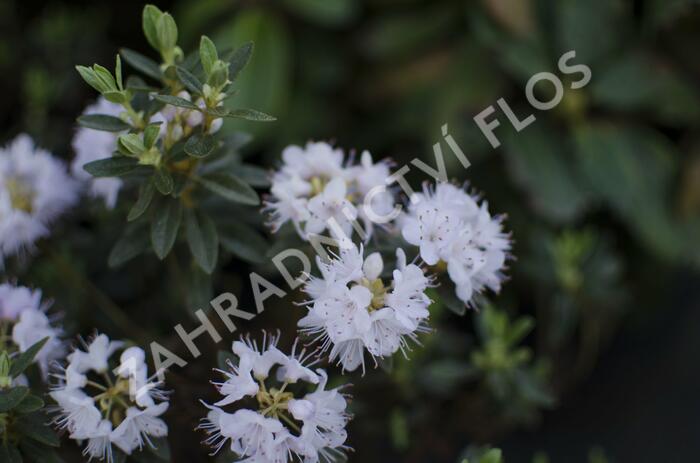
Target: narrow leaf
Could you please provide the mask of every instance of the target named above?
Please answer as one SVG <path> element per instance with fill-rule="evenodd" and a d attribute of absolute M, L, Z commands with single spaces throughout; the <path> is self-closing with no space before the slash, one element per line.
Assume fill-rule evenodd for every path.
<path fill-rule="evenodd" d="M 195 213 L 193 210 L 187 213 L 186 222 L 186 230 L 188 246 L 196 262 L 207 274 L 211 274 L 215 268 L 218 255 L 219 240 L 216 228 L 213 222 L 207 215 Z"/>
<path fill-rule="evenodd" d="M 40 398 L 32 394 L 28 394 L 19 404 L 14 410 L 17 413 L 22 414 L 31 413 L 36 411 L 40 409 L 44 406 L 44 401 Z"/>
<path fill-rule="evenodd" d="M 252 55 L 254 48 L 253 42 L 247 42 L 233 52 L 233 54 L 229 60 L 229 78 L 233 83 L 248 63 Z"/>
<path fill-rule="evenodd" d="M 245 260 L 252 263 L 260 263 L 264 262 L 269 245 L 261 235 L 251 227 L 243 223 L 229 222 L 219 226 L 220 236 L 220 242 L 224 249 Z"/>
<path fill-rule="evenodd" d="M 132 207 L 128 214 L 127 221 L 133 221 L 140 217 L 148 208 L 152 201 L 155 189 L 153 181 L 147 181 L 140 186 L 139 191 L 139 196 L 136 202 Z"/>
<path fill-rule="evenodd" d="M 0 390 L 0 413 L 6 412 L 10 410 L 19 405 L 22 400 L 27 396 L 29 392 L 29 388 L 23 386 L 13 387 L 14 388 Z"/>
<path fill-rule="evenodd" d="M 162 11 L 155 6 L 149 4 L 144 7 L 142 15 L 142 23 L 143 31 L 150 45 L 157 50 L 161 49 L 157 31 L 157 25 L 160 18 L 163 14 Z"/>
<path fill-rule="evenodd" d="M 158 64 L 153 60 L 135 51 L 125 48 L 120 48 L 120 54 L 125 61 L 135 69 L 152 78 L 160 80 L 162 76 L 162 73 Z"/>
<path fill-rule="evenodd" d="M 21 374 L 33 362 L 35 357 L 50 338 L 46 337 L 34 344 L 15 358 L 13 359 L 10 371 L 10 376 L 15 378 Z"/>
<path fill-rule="evenodd" d="M 151 241 L 156 255 L 162 260 L 166 257 L 174 245 L 181 222 L 182 218 L 182 206 L 180 200 L 167 200 L 164 205 L 162 203 L 153 215 L 151 223 Z"/>
<path fill-rule="evenodd" d="M 154 95 L 154 99 L 155 99 L 164 103 L 179 107 L 196 110 L 201 110 L 198 106 L 186 99 L 171 95 Z"/>
<path fill-rule="evenodd" d="M 211 74 L 212 68 L 214 64 L 218 59 L 218 54 L 215 46 L 213 42 L 206 36 L 202 36 L 200 42 L 199 52 L 201 63 L 206 75 L 208 76 Z"/>
<path fill-rule="evenodd" d="M 15 421 L 14 426 L 18 431 L 25 436 L 43 444 L 53 447 L 58 447 L 60 444 L 59 438 L 47 424 L 48 420 L 43 414 L 37 412 L 30 414 L 19 416 Z"/>
<path fill-rule="evenodd" d="M 178 78 L 189 91 L 197 94 L 201 94 L 203 85 L 199 79 L 192 73 L 183 67 L 177 66 L 176 69 L 176 73 Z"/>
<path fill-rule="evenodd" d="M 91 114 L 80 116 L 76 121 L 83 127 L 98 130 L 112 132 L 118 132 L 130 129 L 131 127 L 129 124 L 118 118 L 113 116 L 100 114 Z"/>
<path fill-rule="evenodd" d="M 138 162 L 132 158 L 121 156 L 116 156 L 118 157 L 107 158 L 91 162 L 84 165 L 83 169 L 95 177 L 106 177 L 121 176 L 133 171 L 139 166 Z"/>
<path fill-rule="evenodd" d="M 110 253 L 108 259 L 108 266 L 111 268 L 117 268 L 147 250 L 150 244 L 148 227 L 146 222 L 136 222 L 128 225 L 125 232 L 115 244 Z"/>
<path fill-rule="evenodd" d="M 209 176 L 196 179 L 200 184 L 209 190 L 231 201 L 243 204 L 256 206 L 260 204 L 259 198 L 256 192 L 247 184 L 238 178 L 232 175 L 222 174 L 213 174 Z"/>
<path fill-rule="evenodd" d="M 276 120 L 276 118 L 272 116 L 262 112 L 256 110 L 248 109 L 236 109 L 228 112 L 225 117 L 240 118 L 252 121 L 267 122 Z"/>

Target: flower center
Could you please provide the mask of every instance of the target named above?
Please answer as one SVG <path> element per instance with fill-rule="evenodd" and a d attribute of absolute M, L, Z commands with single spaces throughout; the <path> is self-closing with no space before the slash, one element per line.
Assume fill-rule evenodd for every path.
<path fill-rule="evenodd" d="M 369 289 L 372 295 L 372 297 L 368 311 L 371 312 L 383 308 L 386 294 L 387 294 L 388 288 L 385 287 L 383 281 L 379 278 L 371 281 L 366 278 L 362 278 L 359 284 Z"/>
<path fill-rule="evenodd" d="M 6 184 L 9 192 L 10 201 L 12 208 L 26 212 L 31 214 L 33 207 L 34 193 L 25 183 L 18 179 L 9 179 Z"/>
<path fill-rule="evenodd" d="M 95 402 L 100 409 L 105 419 L 109 419 L 114 427 L 118 426 L 124 419 L 126 415 L 126 411 L 129 407 L 130 400 L 129 389 L 129 379 L 121 378 L 109 387 L 104 389 L 101 393 L 94 398 Z M 94 383 L 91 385 L 98 387 Z"/>
<path fill-rule="evenodd" d="M 297 433 L 301 432 L 300 427 L 295 421 L 288 409 L 288 404 L 290 400 L 294 399 L 294 394 L 291 392 L 285 392 L 288 382 L 283 383 L 280 389 L 273 388 L 267 389 L 263 380 L 258 378 L 260 386 L 259 390 L 256 396 L 259 405 L 260 413 L 264 416 L 268 416 L 282 420 L 291 430 Z"/>
<path fill-rule="evenodd" d="M 326 184 L 327 184 L 329 180 L 321 176 L 313 176 L 309 181 L 311 185 L 311 196 L 317 195 L 323 192 Z"/>

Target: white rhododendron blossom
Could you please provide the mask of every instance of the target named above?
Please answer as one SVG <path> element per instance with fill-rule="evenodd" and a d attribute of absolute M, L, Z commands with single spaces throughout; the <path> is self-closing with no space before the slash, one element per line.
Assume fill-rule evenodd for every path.
<path fill-rule="evenodd" d="M 481 292 L 485 288 L 498 292 L 504 277 L 503 270 L 511 245 L 510 236 L 503 231 L 502 217 L 492 217 L 489 212 L 487 202 L 478 203 L 477 199 L 469 195 L 462 189 L 448 183 L 439 183 L 433 188 L 425 187 L 423 193 L 417 193 L 412 200 L 407 213 L 400 218 L 402 235 L 407 242 L 419 247 L 421 258 L 429 265 L 446 264 L 448 275 L 455 284 L 457 296 L 466 304 L 472 304 L 473 294 Z"/>
<path fill-rule="evenodd" d="M 345 443 L 347 436 L 345 428 L 350 417 L 346 410 L 347 405 L 346 396 L 340 392 L 339 388 L 327 389 L 327 375 L 323 369 L 312 369 L 304 350 L 296 353 L 296 342 L 290 355 L 286 355 L 276 347 L 277 337 L 267 335 L 260 346 L 249 338 L 233 342 L 232 349 L 237 361 L 228 360 L 227 370 L 215 370 L 224 376 L 223 381 L 214 383 L 223 399 L 208 406 L 210 412 L 199 427 L 210 435 L 204 442 L 214 448 L 214 454 L 226 446 L 239 457 L 232 461 L 264 463 L 285 463 L 296 460 L 307 462 L 330 461 L 347 450 Z M 226 411 L 223 407 L 230 407 L 232 411 Z"/>
<path fill-rule="evenodd" d="M 75 156 L 71 164 L 71 171 L 74 177 L 86 183 L 91 196 L 103 199 L 107 208 L 113 208 L 116 203 L 119 191 L 123 184 L 122 180 L 116 177 L 104 178 L 94 178 L 83 169 L 84 165 L 94 161 L 111 157 L 116 150 L 116 144 L 119 133 L 117 133 L 80 127 L 76 132 L 72 142 L 72 146 L 75 153 Z M 100 114 L 115 117 L 121 117 L 123 110 L 122 106 L 108 101 L 101 96 L 94 104 L 87 106 L 82 115 Z"/>
<path fill-rule="evenodd" d="M 337 360 L 344 370 L 352 371 L 361 365 L 364 371 L 364 353 L 366 349 L 373 358 L 390 356 L 400 349 L 405 355 L 409 341 L 415 341 L 419 332 L 428 331 L 427 325 L 430 300 L 425 292 L 432 282 L 417 265 L 407 263 L 404 251 L 398 248 L 396 268 L 386 280 L 382 278 L 384 264 L 381 255 L 375 252 L 364 258 L 362 248 L 353 247 L 341 250 L 340 255 L 326 263 L 317 257 L 321 278 L 311 276 L 304 290 L 310 297 L 307 315 L 299 321 L 300 330 L 320 342 L 322 351 L 330 350 L 330 360 Z"/>
<path fill-rule="evenodd" d="M 34 360 L 40 368 L 44 378 L 47 378 L 50 364 L 54 361 L 62 358 L 65 353 L 65 346 L 61 339 L 62 332 L 61 328 L 54 325 L 47 314 L 48 309 L 50 304 L 42 303 L 42 294 L 40 290 L 32 290 L 25 287 L 5 283 L 0 285 L 0 325 L 2 332 L 12 334 L 1 347 L 11 351 L 24 352 L 44 338 L 48 338 L 47 342 L 35 356 Z M 8 341 L 15 346 L 7 345 Z"/>
<path fill-rule="evenodd" d="M 46 151 L 36 147 L 31 139 L 26 135 L 21 135 L 5 147 L 0 149 L 0 267 L 4 258 L 16 254 L 26 248 L 31 248 L 35 241 L 49 234 L 49 225 L 77 200 L 77 189 L 75 181 L 68 175 L 65 165 Z"/>
<path fill-rule="evenodd" d="M 155 447 L 153 440 L 167 436 L 169 428 L 160 417 L 168 408 L 167 395 L 154 383 L 149 382 L 144 350 L 138 347 L 130 347 L 123 350 L 124 342 L 112 341 L 105 335 L 99 334 L 83 350 L 77 349 L 67 356 L 68 362 L 64 370 L 56 375 L 58 380 L 50 395 L 57 403 L 55 424 L 68 432 L 71 439 L 84 443 L 83 454 L 89 458 L 111 461 L 116 459 L 114 446 L 128 456 L 147 445 Z M 122 350 L 118 364 L 109 361 L 118 350 Z"/>
<path fill-rule="evenodd" d="M 369 152 L 363 151 L 359 164 L 353 165 L 345 159 L 343 151 L 324 142 L 309 142 L 304 148 L 294 145 L 285 148 L 282 154 L 283 165 L 273 176 L 270 196 L 266 203 L 266 209 L 270 214 L 270 224 L 274 232 L 290 221 L 301 237 L 306 240 L 310 234 L 320 234 L 326 230 L 336 237 L 350 237 L 353 231 L 353 224 L 358 218 L 362 220 L 367 239 L 371 236 L 373 226 L 367 211 L 369 207 L 375 215 L 386 216 L 394 207 L 394 195 L 385 189 L 369 193 L 375 188 L 384 187 L 390 174 L 388 161 L 374 163 Z"/>

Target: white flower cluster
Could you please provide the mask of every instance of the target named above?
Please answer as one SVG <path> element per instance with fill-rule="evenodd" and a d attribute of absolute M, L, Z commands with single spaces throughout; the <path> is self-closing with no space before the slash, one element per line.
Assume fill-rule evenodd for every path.
<path fill-rule="evenodd" d="M 147 444 L 153 446 L 152 438 L 165 437 L 169 431 L 166 424 L 160 417 L 167 409 L 169 404 L 166 395 L 153 383 L 149 383 L 144 351 L 136 346 L 123 350 L 118 368 L 110 370 L 110 357 L 124 346 L 122 341 L 110 341 L 106 335 L 101 334 L 96 336 L 83 350 L 77 349 L 68 356 L 68 364 L 62 373 L 56 375 L 59 381 L 50 394 L 57 403 L 58 416 L 55 421 L 58 427 L 67 430 L 71 439 L 87 442 L 82 453 L 90 458 L 107 459 L 108 463 L 115 459 L 112 444 L 128 455 Z"/>
<path fill-rule="evenodd" d="M 71 171 L 74 177 L 87 184 L 91 196 L 103 199 L 107 208 L 113 208 L 116 203 L 118 194 L 123 184 L 122 180 L 116 177 L 104 178 L 94 178 L 83 169 L 84 165 L 94 161 L 111 157 L 115 151 L 118 133 L 104 131 L 81 127 L 76 132 L 72 142 L 72 146 L 75 153 L 75 156 L 71 164 Z M 83 115 L 101 114 L 120 118 L 124 110 L 120 105 L 108 101 L 101 96 L 94 104 L 87 106 L 83 112 Z"/>
<path fill-rule="evenodd" d="M 373 358 L 390 356 L 400 349 L 404 354 L 409 340 L 415 340 L 418 332 L 427 331 L 428 307 L 431 301 L 425 293 L 431 281 L 416 264 L 407 264 L 403 250 L 397 249 L 397 265 L 386 285 L 381 276 L 384 264 L 381 255 L 376 252 L 363 259 L 363 249 L 354 247 L 341 250 L 339 256 L 327 263 L 317 258 L 322 278 L 311 277 L 304 290 L 311 298 L 308 304 L 309 313 L 298 322 L 302 331 L 315 337 L 315 341 L 320 341 L 324 351 L 331 347 L 330 360 L 338 359 L 344 370 L 353 371 L 361 364 L 364 372 L 364 354 L 365 348 Z"/>
<path fill-rule="evenodd" d="M 298 459 L 308 463 L 331 461 L 332 457 L 342 453 L 347 435 L 345 428 L 350 418 L 346 411 L 346 397 L 337 389 L 326 389 L 327 375 L 323 369 L 311 370 L 303 349 L 297 356 L 295 344 L 291 355 L 287 356 L 276 348 L 277 338 L 265 336 L 261 348 L 249 339 L 234 342 L 232 349 L 238 360 L 237 365 L 229 362 L 228 371 L 217 370 L 227 378 L 222 382 L 214 382 L 223 399 L 212 405 L 206 405 L 210 410 L 200 427 L 210 435 L 205 442 L 217 452 L 228 443 L 230 450 L 240 457 L 236 461 L 263 463 L 285 463 Z M 233 404 L 239 405 L 248 398 L 254 398 L 255 407 L 238 409 L 231 414 L 220 408 Z M 315 392 L 307 392 L 309 384 L 315 386 Z"/>
<path fill-rule="evenodd" d="M 68 174 L 64 164 L 45 150 L 36 147 L 28 135 L 20 135 L 6 147 L 0 149 L 0 268 L 4 259 L 32 246 L 35 241 L 49 234 L 49 226 L 56 218 L 77 201 L 77 184 Z"/>
<path fill-rule="evenodd" d="M 499 291 L 504 277 L 502 271 L 511 246 L 510 238 L 502 229 L 502 218 L 490 216 L 487 202 L 480 203 L 462 189 L 448 183 L 439 183 L 432 189 L 426 187 L 422 193 L 417 193 L 411 202 L 408 213 L 399 218 L 403 237 L 409 243 L 420 247 L 420 257 L 429 265 L 446 264 L 450 279 L 455 283 L 457 296 L 466 304 L 470 303 L 474 294 L 488 288 L 494 291 Z"/>
<path fill-rule="evenodd" d="M 373 226 L 368 213 L 368 209 L 378 215 L 384 215 L 391 211 L 394 205 L 394 196 L 386 191 L 379 191 L 368 196 L 375 187 L 383 187 L 390 174 L 388 162 L 383 161 L 374 163 L 368 150 L 363 152 L 359 164 L 352 165 L 346 161 L 343 151 L 323 142 L 309 142 L 305 148 L 293 145 L 286 148 L 282 153 L 283 167 L 272 177 L 271 196 L 266 203 L 266 209 L 271 215 L 270 224 L 274 232 L 287 222 L 292 223 L 301 237 L 307 239 L 309 234 L 319 234 L 327 229 L 337 237 L 341 229 L 344 236 L 350 236 L 352 232 L 352 222 L 359 218 L 363 220 L 367 237 L 371 236 Z"/>
<path fill-rule="evenodd" d="M 28 288 L 5 283 L 0 285 L 0 325 L 3 333 L 11 332 L 11 340 L 19 352 L 24 352 L 38 342 L 47 337 L 49 338 L 45 344 L 35 357 L 35 361 L 39 366 L 45 380 L 47 377 L 50 364 L 55 360 L 62 358 L 65 352 L 65 346 L 61 340 L 62 330 L 52 324 L 46 313 L 48 305 L 41 302 L 42 295 L 40 290 L 32 290 Z"/>

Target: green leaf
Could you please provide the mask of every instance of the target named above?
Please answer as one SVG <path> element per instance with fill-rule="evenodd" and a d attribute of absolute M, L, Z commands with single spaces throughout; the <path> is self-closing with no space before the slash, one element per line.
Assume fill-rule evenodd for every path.
<path fill-rule="evenodd" d="M 243 204 L 256 206 L 260 204 L 259 198 L 256 192 L 247 184 L 235 176 L 226 174 L 214 174 L 207 176 L 194 179 L 207 189 L 231 201 Z"/>
<path fill-rule="evenodd" d="M 19 452 L 15 446 L 11 445 L 4 445 L 0 444 L 0 461 L 4 463 L 23 463 L 23 460 Z"/>
<path fill-rule="evenodd" d="M 131 127 L 129 124 L 118 118 L 113 116 L 98 114 L 91 114 L 78 117 L 77 122 L 83 127 L 98 130 L 112 132 L 118 132 L 130 129 Z"/>
<path fill-rule="evenodd" d="M 159 259 L 163 260 L 168 254 L 172 248 L 175 242 L 182 219 L 182 205 L 180 200 L 166 200 L 164 204 L 159 204 L 157 209 L 152 217 L 151 224 L 151 241 L 155 252 Z"/>
<path fill-rule="evenodd" d="M 87 83 L 96 90 L 101 93 L 108 90 L 108 88 L 104 87 L 103 83 L 98 77 L 94 70 L 90 68 L 83 66 L 77 65 L 76 69 L 84 80 Z"/>
<path fill-rule="evenodd" d="M 135 69 L 154 79 L 160 80 L 162 77 L 162 73 L 158 64 L 153 60 L 135 51 L 125 48 L 120 48 L 120 54 L 125 61 Z"/>
<path fill-rule="evenodd" d="M 115 92 L 119 90 L 117 87 L 115 79 L 110 71 L 104 67 L 95 63 L 93 66 L 93 70 L 96 77 L 101 83 L 102 86 L 107 90 Z"/>
<path fill-rule="evenodd" d="M 24 456 L 28 456 L 34 463 L 64 463 L 64 461 L 58 456 L 53 448 L 30 439 L 22 439 L 20 443 L 20 448 Z"/>
<path fill-rule="evenodd" d="M 155 189 L 153 181 L 148 181 L 140 185 L 139 192 L 139 197 L 130 210 L 127 219 L 130 222 L 142 216 L 143 213 L 147 210 L 153 199 Z"/>
<path fill-rule="evenodd" d="M 130 154 L 138 155 L 146 150 L 145 146 L 143 141 L 139 135 L 134 133 L 119 135 L 117 143 L 120 150 Z"/>
<path fill-rule="evenodd" d="M 31 414 L 22 415 L 16 419 L 14 425 L 15 429 L 25 436 L 43 444 L 53 447 L 57 447 L 60 445 L 60 441 L 58 437 L 47 424 L 49 420 L 41 413 L 36 412 Z"/>
<path fill-rule="evenodd" d="M 207 274 L 211 274 L 215 268 L 218 256 L 219 240 L 215 224 L 207 215 L 191 211 L 187 211 L 185 224 L 188 246 L 196 262 Z"/>
<path fill-rule="evenodd" d="M 163 12 L 155 6 L 149 4 L 144 7 L 142 15 L 142 27 L 148 43 L 155 49 L 160 51 L 161 47 L 158 35 L 157 26 L 159 20 L 163 14 Z"/>
<path fill-rule="evenodd" d="M 301 16 L 320 25 L 335 26 L 345 24 L 355 17 L 358 11 L 360 2 L 355 0 L 336 0 L 332 1 L 324 0 L 285 0 L 284 3 L 287 7 Z"/>
<path fill-rule="evenodd" d="M 524 189 L 534 209 L 547 218 L 558 223 L 570 222 L 580 216 L 588 205 L 591 199 L 583 181 L 576 174 L 573 156 L 565 141 L 542 121 L 538 121 L 522 132 L 509 131 L 503 139 L 508 168 L 516 184 Z"/>
<path fill-rule="evenodd" d="M 160 47 L 160 51 L 163 52 L 173 49 L 177 45 L 178 33 L 177 26 L 172 16 L 168 13 L 163 13 L 158 20 L 156 24 L 157 35 Z"/>
<path fill-rule="evenodd" d="M 191 314 L 194 315 L 194 311 L 200 308 L 210 309 L 210 302 L 213 297 L 212 276 L 204 272 L 200 266 L 193 262 L 187 278 L 187 292 L 186 299 L 187 307 L 191 308 Z"/>
<path fill-rule="evenodd" d="M 210 75 L 215 62 L 218 60 L 218 54 L 216 48 L 214 44 L 207 36 L 203 35 L 200 40 L 199 54 L 203 69 L 204 69 L 206 76 Z"/>
<path fill-rule="evenodd" d="M 203 158 L 211 154 L 216 146 L 216 143 L 213 137 L 209 135 L 204 135 L 196 133 L 188 139 L 184 146 L 184 151 L 189 155 L 196 158 Z"/>
<path fill-rule="evenodd" d="M 147 446 L 148 451 L 155 455 L 158 459 L 169 462 L 171 461 L 171 453 L 169 443 L 166 437 L 161 437 L 155 438 L 151 437 L 151 442 L 153 443 L 153 447 Z"/>
<path fill-rule="evenodd" d="M 263 263 L 266 259 L 266 253 L 269 248 L 269 244 L 260 234 L 247 224 L 236 222 L 227 222 L 219 225 L 219 237 L 222 247 L 238 257 L 252 263 Z"/>
<path fill-rule="evenodd" d="M 30 348 L 23 352 L 13 359 L 10 371 L 10 376 L 15 378 L 25 371 L 33 362 L 35 357 L 50 338 L 46 337 L 31 346 Z"/>
<path fill-rule="evenodd" d="M 226 117 L 239 118 L 248 120 L 253 121 L 258 121 L 262 122 L 275 121 L 276 118 L 260 111 L 249 109 L 236 109 L 229 111 L 226 115 Z"/>
<path fill-rule="evenodd" d="M 194 110 L 200 110 L 200 108 L 189 100 L 177 96 L 169 95 L 154 95 L 154 99 L 155 99 L 164 103 L 172 105 L 177 107 L 181 107 Z"/>
<path fill-rule="evenodd" d="M 108 259 L 108 266 L 111 268 L 117 268 L 147 250 L 150 244 L 147 222 L 143 221 L 128 224 L 124 233 L 115 244 L 110 253 Z"/>
<path fill-rule="evenodd" d="M 259 109 L 270 114 L 282 114 L 289 97 L 292 80 L 292 55 L 291 46 L 293 42 L 285 23 L 268 11 L 258 7 L 241 10 L 231 22 L 223 24 L 219 33 L 214 36 L 216 43 L 224 43 L 239 47 L 251 40 L 255 43 L 255 52 L 246 67 L 246 72 L 235 76 L 240 67 L 239 63 L 230 66 L 229 79 L 235 82 L 233 86 L 239 91 L 235 99 L 235 105 L 239 107 Z M 258 135 L 271 129 L 259 124 L 252 124 L 245 121 L 238 122 L 224 127 L 224 131 L 235 129 Z"/>
<path fill-rule="evenodd" d="M 177 66 L 176 71 L 178 78 L 189 91 L 195 94 L 201 94 L 203 85 L 199 79 L 192 73 L 183 67 Z"/>
<path fill-rule="evenodd" d="M 126 103 L 127 99 L 125 93 L 120 91 L 106 91 L 101 94 L 105 99 L 113 103 L 122 104 Z"/>
<path fill-rule="evenodd" d="M 6 412 L 18 406 L 21 402 L 29 393 L 29 388 L 22 386 L 18 386 L 7 389 L 0 389 L 0 413 Z"/>
<path fill-rule="evenodd" d="M 251 186 L 259 188 L 266 188 L 270 186 L 270 173 L 266 170 L 257 166 L 248 164 L 241 164 L 235 168 L 235 175 L 236 175 Z"/>
<path fill-rule="evenodd" d="M 119 54 L 116 55 L 115 75 L 117 86 L 118 90 L 123 90 L 123 89 L 122 66 L 121 61 Z"/>
<path fill-rule="evenodd" d="M 139 167 L 138 161 L 132 158 L 121 156 L 116 156 L 118 157 L 107 158 L 91 162 L 84 165 L 83 169 L 95 177 L 108 177 L 121 176 L 131 172 Z"/>
<path fill-rule="evenodd" d="M 158 138 L 160 131 L 160 124 L 149 124 L 144 131 L 144 138 L 143 143 L 146 149 L 152 148 Z"/>
<path fill-rule="evenodd" d="M 254 43 L 251 41 L 245 43 L 234 51 L 229 61 L 229 79 L 234 83 L 241 71 L 246 67 L 252 56 L 254 49 Z"/>
<path fill-rule="evenodd" d="M 451 311 L 457 315 L 464 316 L 468 306 L 456 296 L 454 283 L 444 278 L 442 278 L 438 287 L 437 286 L 437 291 L 440 297 L 440 301 Z"/>
<path fill-rule="evenodd" d="M 22 414 L 31 413 L 36 411 L 40 409 L 44 406 L 44 401 L 36 395 L 28 394 L 13 411 L 17 413 Z"/>
<path fill-rule="evenodd" d="M 153 183 L 159 192 L 164 195 L 168 195 L 173 192 L 174 186 L 174 181 L 172 176 L 167 170 L 163 169 L 157 169 L 153 176 Z"/>

